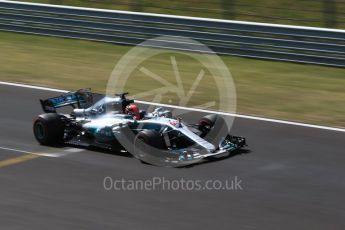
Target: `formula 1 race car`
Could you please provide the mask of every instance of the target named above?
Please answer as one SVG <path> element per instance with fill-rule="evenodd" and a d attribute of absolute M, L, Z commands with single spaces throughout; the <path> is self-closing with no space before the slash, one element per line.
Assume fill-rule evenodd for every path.
<path fill-rule="evenodd" d="M 88 89 L 82 89 L 77 91 L 66 93 L 60 96 L 40 101 L 44 114 L 39 115 L 34 121 L 33 130 L 35 137 L 41 145 L 54 145 L 62 143 L 86 147 L 93 146 L 109 149 L 124 149 L 143 162 L 155 165 L 177 167 L 197 163 L 204 159 L 224 157 L 246 145 L 246 140 L 242 137 L 232 136 L 227 133 L 226 124 L 220 117 L 214 114 L 202 117 L 197 124 L 185 124 L 181 118 L 173 118 L 171 111 L 161 108 L 157 108 L 152 112 L 140 111 L 133 101 L 126 98 L 127 93 L 116 94 L 115 96 L 104 96 L 94 103 L 94 94 Z M 73 110 L 69 114 L 56 112 L 58 108 L 72 106 Z M 221 130 L 226 130 L 226 133 L 219 135 Z"/>

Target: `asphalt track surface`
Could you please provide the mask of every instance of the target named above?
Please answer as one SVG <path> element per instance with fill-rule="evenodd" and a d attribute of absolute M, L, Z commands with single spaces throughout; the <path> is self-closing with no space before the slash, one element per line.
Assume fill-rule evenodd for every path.
<path fill-rule="evenodd" d="M 215 161 L 184 168 L 165 168 L 142 164 L 125 153 L 82 149 L 78 150 L 70 146 L 53 148 L 41 146 L 36 142 L 32 134 L 32 120 L 41 110 L 38 99 L 57 95 L 59 93 L 11 86 L 0 85 L 0 229 L 187 229 L 345 229 L 345 133 L 341 132 L 238 118 L 235 119 L 232 133 L 248 137 L 249 151 L 219 161 Z M 215 190 L 187 191 L 182 189 L 175 191 L 168 191 L 161 188 L 149 191 L 120 191 L 103 189 L 103 179 L 108 176 L 116 179 L 149 180 L 158 177 L 168 180 L 217 180 L 224 181 L 239 178 L 242 189 L 234 190 Z M 37 157 L 22 160 L 27 152 L 35 153 Z M 201 117 L 200 112 L 185 118 L 187 119 Z M 4 148 L 20 150 L 25 152 L 9 150 Z"/>

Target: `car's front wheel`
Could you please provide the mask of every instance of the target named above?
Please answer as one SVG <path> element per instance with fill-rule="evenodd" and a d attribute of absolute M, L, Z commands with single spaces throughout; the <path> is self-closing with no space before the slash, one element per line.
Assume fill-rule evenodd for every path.
<path fill-rule="evenodd" d="M 211 129 L 215 124 L 218 118 L 219 117 L 215 114 L 211 114 L 206 116 L 205 116 L 200 119 L 198 123 L 198 128 L 201 132 L 201 137 L 203 137 L 207 135 L 210 131 Z"/>
<path fill-rule="evenodd" d="M 142 162 L 147 163 L 153 163 L 155 157 L 159 157 L 161 151 L 164 151 L 165 145 L 163 141 L 162 136 L 157 131 L 153 130 L 143 130 L 138 133 L 135 138 L 134 143 L 134 150 L 133 155 Z"/>
<path fill-rule="evenodd" d="M 141 142 L 154 148 L 163 149 L 164 147 L 164 143 L 161 136 L 157 131 L 153 130 L 143 130 L 138 133 L 135 138 L 135 145 L 140 143 Z"/>

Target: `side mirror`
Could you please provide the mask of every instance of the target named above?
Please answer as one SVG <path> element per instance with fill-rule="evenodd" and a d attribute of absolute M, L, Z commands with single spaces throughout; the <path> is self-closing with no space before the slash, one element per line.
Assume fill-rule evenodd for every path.
<path fill-rule="evenodd" d="M 163 138 L 165 144 L 169 149 L 171 146 L 171 144 L 170 139 L 168 133 L 168 127 L 167 127 L 165 128 L 164 128 L 161 134 Z"/>
<path fill-rule="evenodd" d="M 168 132 L 168 127 L 165 127 L 162 131 L 162 135 L 169 133 Z"/>

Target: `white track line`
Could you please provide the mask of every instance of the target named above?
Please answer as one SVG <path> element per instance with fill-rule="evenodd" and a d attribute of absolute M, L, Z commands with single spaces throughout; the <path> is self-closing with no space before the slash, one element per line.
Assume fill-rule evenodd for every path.
<path fill-rule="evenodd" d="M 29 154 L 37 155 L 42 156 L 57 157 L 55 154 L 43 153 L 32 152 L 23 150 L 15 149 L 14 148 L 2 147 L 0 145 L 0 149 L 14 152 Z"/>
<path fill-rule="evenodd" d="M 65 93 L 69 91 L 63 90 L 61 90 L 52 88 L 44 87 L 29 85 L 17 83 L 14 83 L 1 81 L 0 82 L 1 85 L 5 85 L 19 87 L 34 89 L 49 91 Z"/>
<path fill-rule="evenodd" d="M 16 152 L 29 154 L 33 154 L 33 152 L 32 152 L 21 150 L 11 148 L 3 147 L 0 146 L 0 149 L 5 150 Z"/>
<path fill-rule="evenodd" d="M 75 153 L 81 152 L 85 150 L 84 149 L 80 149 L 72 148 L 67 149 L 61 152 L 50 153 L 48 152 L 33 152 L 17 149 L 0 146 L 1 151 L 2 150 L 4 150 L 21 153 L 30 154 L 41 156 L 50 157 L 56 158 L 61 157 Z"/>
<path fill-rule="evenodd" d="M 322 129 L 336 131 L 345 132 L 345 129 L 341 128 L 330 127 L 317 125 L 303 123 L 297 122 L 287 121 L 275 119 L 266 118 L 262 117 L 250 116 L 246 115 L 229 113 L 223 112 L 206 110 L 195 108 L 189 108 L 178 106 L 155 103 L 154 103 L 143 101 L 135 100 L 135 101 L 143 104 L 147 104 L 165 107 L 194 111 L 198 112 L 211 113 L 228 116 L 230 116 L 247 119 L 258 120 L 262 121 L 278 123 L 305 127 Z"/>
<path fill-rule="evenodd" d="M 39 3 L 34 3 L 15 1 L 0 0 L 0 2 L 8 3 L 13 4 L 23 4 L 31 6 L 53 7 L 63 9 L 67 9 L 84 10 L 96 12 L 117 13 L 121 14 L 134 15 L 148 16 L 161 17 L 177 19 L 185 19 L 197 21 L 216 22 L 226 23 L 233 24 L 252 25 L 259 26 L 266 26 L 284 28 L 299 29 L 303 29 L 312 31 L 314 30 L 316 31 L 335 32 L 345 33 L 345 30 L 339 29 L 322 28 L 318 27 L 297 26 L 280 24 L 263 23 L 255 22 L 244 21 L 230 20 L 219 19 L 209 18 L 198 17 L 184 16 L 173 15 L 163 14 L 150 13 L 136 12 L 116 10 L 102 9 L 93 8 L 81 7 L 62 5 L 45 4 Z"/>
<path fill-rule="evenodd" d="M 237 114 L 222 112 L 206 110 L 194 108 L 189 108 L 178 106 L 163 104 L 136 100 L 138 103 L 147 104 L 172 108 L 187 110 L 199 112 L 211 113 L 230 116 L 247 119 L 257 120 L 261 121 L 277 123 L 304 127 L 321 129 L 326 130 L 342 132 L 345 132 L 345 128 L 339 128 L 324 126 L 309 124 L 297 122 L 280 120 L 261 117 L 252 116 Z M 0 85 L 6 85 L 10 86 L 27 88 L 34 89 L 49 91 L 55 92 L 59 92 L 64 93 L 69 91 L 51 88 L 35 86 L 17 83 L 15 83 L 0 81 Z"/>

